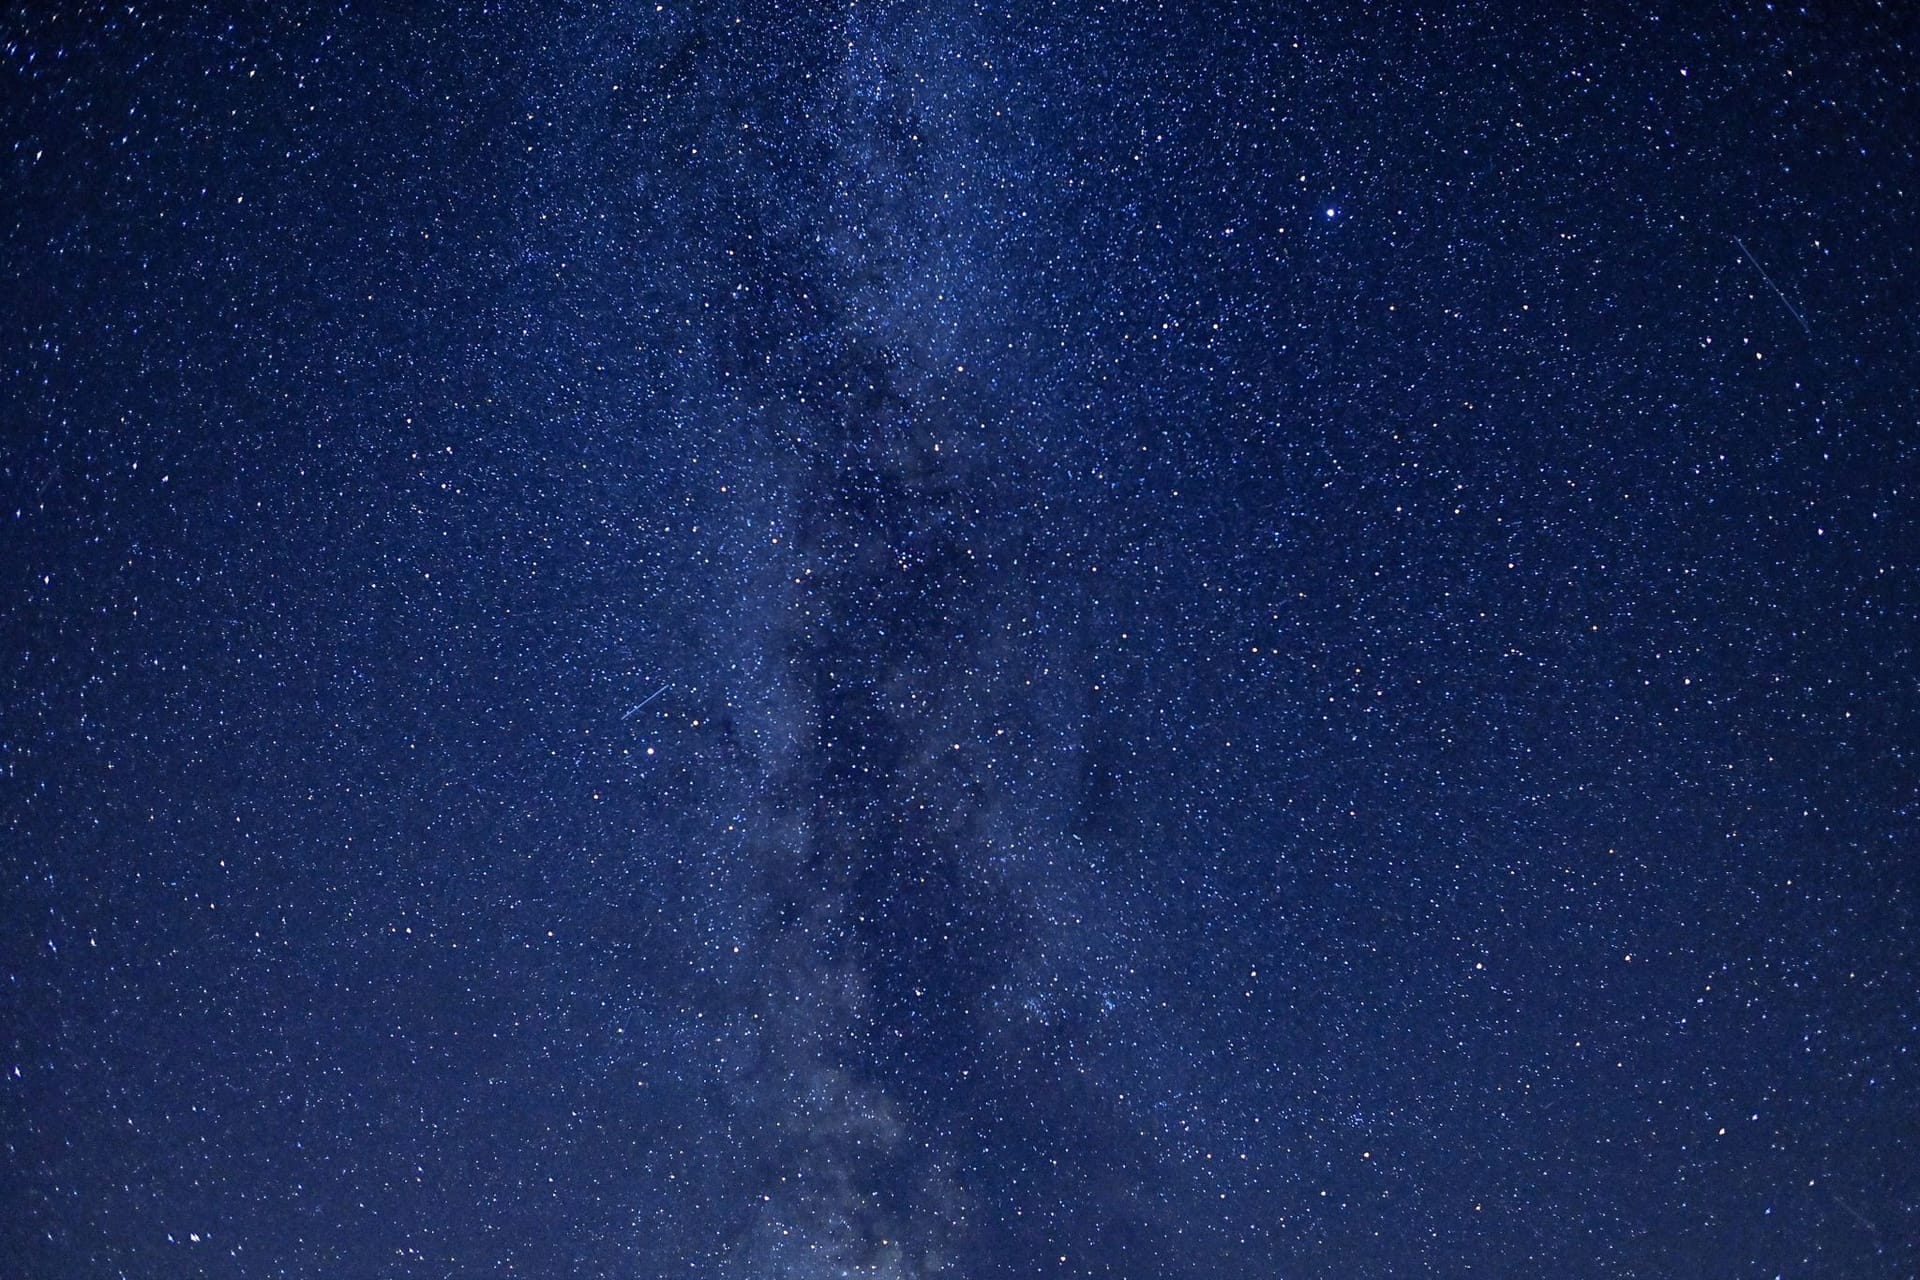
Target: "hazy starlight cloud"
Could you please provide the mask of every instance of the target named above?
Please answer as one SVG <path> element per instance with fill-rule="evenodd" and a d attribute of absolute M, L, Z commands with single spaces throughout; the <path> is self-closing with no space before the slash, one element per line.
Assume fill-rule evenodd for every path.
<path fill-rule="evenodd" d="M 1752 10 L 1534 18 L 1481 7 L 1011 5 L 509 4 L 392 21 L 354 7 L 16 9 L 0 22 L 0 205 L 0 570 L 0 955 L 10 1016 L 0 1026 L 0 1253 L 21 1275 L 839 1277 L 1905 1276 L 1914 1273 L 1913 770 L 1914 467 L 1913 35 L 1899 16 Z"/>

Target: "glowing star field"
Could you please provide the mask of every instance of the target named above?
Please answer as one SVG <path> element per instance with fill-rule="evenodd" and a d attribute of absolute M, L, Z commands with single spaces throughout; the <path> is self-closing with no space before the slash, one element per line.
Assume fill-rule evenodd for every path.
<path fill-rule="evenodd" d="M 1920 31 L 1904 7 L 1077 3 L 555 4 L 10 5 L 0 25 L 0 1270 L 19 1277 L 605 1277 L 626 1280 L 1367 1280 L 1490 1277 L 1895 1278 L 1920 1272 Z"/>

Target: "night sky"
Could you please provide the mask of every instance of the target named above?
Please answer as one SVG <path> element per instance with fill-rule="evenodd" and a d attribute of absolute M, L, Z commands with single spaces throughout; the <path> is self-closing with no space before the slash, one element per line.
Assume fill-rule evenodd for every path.
<path fill-rule="evenodd" d="M 1905 4 L 1466 5 L 867 2 L 208 6 L 9 3 L 0 49 L 0 1265 L 6 1277 L 1254 1278 L 1915 1276 L 1920 1250 L 1920 14 Z"/>

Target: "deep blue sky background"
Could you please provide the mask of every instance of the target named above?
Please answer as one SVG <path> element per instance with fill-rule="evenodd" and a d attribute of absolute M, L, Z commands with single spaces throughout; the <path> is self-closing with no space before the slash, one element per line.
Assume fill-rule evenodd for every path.
<path fill-rule="evenodd" d="M 1899 1277 L 1920 1269 L 1919 653 L 1920 25 L 1898 5 L 1653 5 L 1534 17 L 1518 6 L 953 4 L 457 5 L 402 20 L 362 6 L 9 6 L 0 22 L 0 1253 L 19 1276 L 1221 1277 L 1556 1276 Z"/>

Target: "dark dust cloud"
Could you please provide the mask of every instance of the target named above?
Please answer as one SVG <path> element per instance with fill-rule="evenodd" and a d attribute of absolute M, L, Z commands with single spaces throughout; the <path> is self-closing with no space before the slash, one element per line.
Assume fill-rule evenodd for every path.
<path fill-rule="evenodd" d="M 1346 1277 L 1899 1277 L 1920 1272 L 1920 424 L 1920 23 L 1902 4 L 1613 6 L 895 2 L 212 6 L 11 4 L 0 40 L 0 1257 L 17 1277 Z"/>

